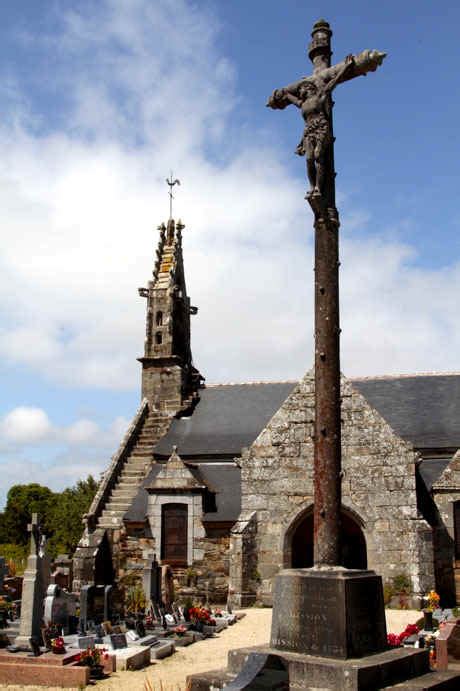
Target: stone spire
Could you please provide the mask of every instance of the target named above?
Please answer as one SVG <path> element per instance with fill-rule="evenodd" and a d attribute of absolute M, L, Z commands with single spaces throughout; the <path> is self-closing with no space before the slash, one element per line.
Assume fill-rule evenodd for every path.
<path fill-rule="evenodd" d="M 186 289 L 182 249 L 182 231 L 185 227 L 180 220 L 176 224 L 174 219 L 169 219 L 166 227 L 164 223 L 158 227 L 160 233 L 152 279 L 148 283 L 147 288 L 139 288 L 139 294 L 147 299 L 145 344 L 143 357 L 138 359 L 143 365 L 142 384 L 142 394 L 157 409 L 174 414 L 190 403 L 203 379 L 197 370 L 193 367 L 190 343 L 190 314 L 197 314 L 197 308 L 191 306 Z"/>

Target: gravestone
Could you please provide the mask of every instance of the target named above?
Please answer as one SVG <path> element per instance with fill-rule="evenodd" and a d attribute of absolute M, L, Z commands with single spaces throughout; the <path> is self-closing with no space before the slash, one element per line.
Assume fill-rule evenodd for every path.
<path fill-rule="evenodd" d="M 65 634 L 72 633 L 71 629 L 75 620 L 76 612 L 76 603 L 75 596 L 64 591 L 57 584 L 49 584 L 47 591 L 44 606 L 44 620 L 46 625 L 54 624 L 63 629 Z"/>
<path fill-rule="evenodd" d="M 460 660 L 460 619 L 447 622 L 440 626 L 439 633 L 435 643 L 436 649 L 436 663 L 438 671 L 447 670 L 449 659 L 456 661 Z"/>
<path fill-rule="evenodd" d="M 174 587 L 173 572 L 170 565 L 166 564 L 161 567 L 161 599 L 163 604 L 167 611 L 170 611 L 171 604 L 174 600 Z"/>
<path fill-rule="evenodd" d="M 82 586 L 80 593 L 80 633 L 86 632 L 90 621 L 93 626 L 104 621 L 110 621 L 112 616 L 112 599 L 113 587 L 110 585 L 93 585 Z"/>
<path fill-rule="evenodd" d="M 17 646 L 30 648 L 32 645 L 29 639 L 41 640 L 41 627 L 44 611 L 44 599 L 50 578 L 50 560 L 46 552 L 46 539 L 41 530 L 38 519 L 38 515 L 34 513 L 28 528 L 31 535 L 30 550 L 26 569 L 24 573 L 21 609 L 21 616 L 19 634 L 15 642 Z"/>
<path fill-rule="evenodd" d="M 126 634 L 122 633 L 113 633 L 109 635 L 111 645 L 114 650 L 123 649 L 128 647 L 127 638 Z"/>
<path fill-rule="evenodd" d="M 147 602 L 158 603 L 161 601 L 161 568 L 156 558 L 156 554 L 154 554 L 152 559 L 144 566 L 143 573 L 143 589 L 146 596 Z"/>
<path fill-rule="evenodd" d="M 96 636 L 94 635 L 87 635 L 85 636 L 79 636 L 77 639 L 77 644 L 79 649 L 86 649 L 89 647 L 93 648 L 96 642 Z"/>
<path fill-rule="evenodd" d="M 6 563 L 6 559 L 4 557 L 0 556 L 0 595 L 4 595 L 5 594 L 4 587 L 4 580 L 7 575 L 8 575 L 9 571 L 8 567 Z"/>
<path fill-rule="evenodd" d="M 55 583 L 61 588 L 71 591 L 71 587 L 73 579 L 73 561 L 68 554 L 59 554 L 53 562 L 53 571 L 51 575 L 51 583 Z"/>

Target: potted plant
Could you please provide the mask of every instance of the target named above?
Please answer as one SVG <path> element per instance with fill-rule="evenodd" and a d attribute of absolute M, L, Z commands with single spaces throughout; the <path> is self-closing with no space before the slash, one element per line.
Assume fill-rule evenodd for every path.
<path fill-rule="evenodd" d="M 79 664 L 90 667 L 90 676 L 95 679 L 99 679 L 103 677 L 104 671 L 102 660 L 108 658 L 107 651 L 104 649 L 99 649 L 95 647 L 88 647 L 80 653 L 79 660 Z"/>

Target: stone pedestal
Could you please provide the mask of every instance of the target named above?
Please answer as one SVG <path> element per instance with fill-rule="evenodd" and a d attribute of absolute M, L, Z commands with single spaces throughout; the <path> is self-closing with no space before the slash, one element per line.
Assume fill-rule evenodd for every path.
<path fill-rule="evenodd" d="M 430 672 L 428 649 L 388 648 L 381 578 L 371 571 L 350 570 L 339 567 L 292 569 L 281 571 L 276 580 L 270 646 L 230 650 L 228 670 L 191 675 L 187 679 L 187 691 L 207 691 L 218 689 L 233 691 L 264 689 L 292 691 L 373 691 L 399 686 L 407 691 L 426 689 L 460 689 L 460 676 L 453 672 Z"/>
<path fill-rule="evenodd" d="M 357 658 L 384 651 L 387 647 L 383 594 L 381 578 L 371 571 L 351 570 L 340 567 L 284 570 L 276 577 L 271 637 L 271 647 L 281 650 L 337 659 Z"/>

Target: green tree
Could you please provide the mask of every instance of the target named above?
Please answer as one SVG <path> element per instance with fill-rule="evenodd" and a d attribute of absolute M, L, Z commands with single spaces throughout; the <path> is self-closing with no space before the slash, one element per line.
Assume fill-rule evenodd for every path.
<path fill-rule="evenodd" d="M 51 536 L 48 543 L 50 555 L 54 557 L 60 553 L 74 553 L 83 530 L 82 517 L 88 510 L 98 485 L 94 478 L 90 475 L 87 479 L 78 481 L 76 485 L 56 495 L 52 505 L 48 510 L 46 523 L 47 533 Z"/>
<path fill-rule="evenodd" d="M 55 495 L 49 488 L 40 485 L 36 483 L 24 485 L 14 485 L 8 492 L 5 510 L 0 516 L 0 542 L 9 543 L 20 545 L 26 545 L 30 539 L 27 526 L 30 522 L 32 513 L 37 513 L 42 523 L 46 526 L 50 506 Z"/>

